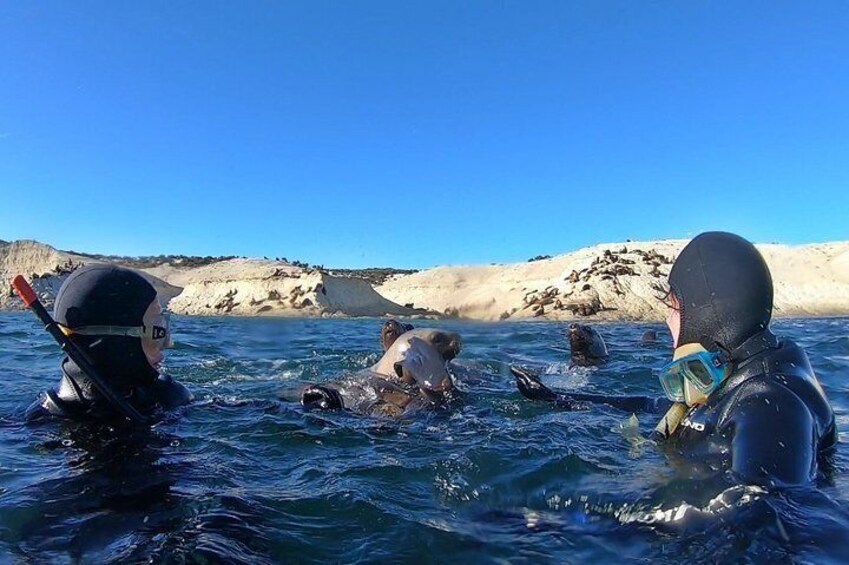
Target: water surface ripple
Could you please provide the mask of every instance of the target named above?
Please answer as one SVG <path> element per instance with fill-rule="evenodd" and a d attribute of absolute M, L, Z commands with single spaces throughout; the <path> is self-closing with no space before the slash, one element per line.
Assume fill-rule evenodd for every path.
<path fill-rule="evenodd" d="M 380 320 L 303 320 L 176 317 L 176 346 L 167 359 L 167 370 L 194 390 L 196 402 L 145 434 L 117 436 L 112 430 L 68 425 L 23 426 L 21 412 L 39 391 L 57 381 L 59 350 L 28 313 L 0 313 L 0 353 L 7 385 L 0 402 L 0 552 L 1 561 L 75 563 L 449 562 L 574 563 L 623 561 L 764 562 L 843 562 L 849 559 L 849 454 L 843 433 L 832 468 L 812 486 L 768 496 L 736 513 L 733 519 L 717 519 L 690 530 L 659 528 L 625 518 L 686 503 L 702 507 L 718 492 L 714 483 L 693 480 L 653 446 L 636 446 L 615 429 L 630 416 L 605 407 L 585 412 L 558 412 L 520 398 L 506 367 L 517 362 L 546 373 L 546 382 L 561 389 L 659 395 L 659 386 L 652 373 L 669 356 L 668 333 L 658 325 L 618 324 L 600 326 L 613 356 L 605 368 L 569 368 L 563 323 L 426 323 L 462 333 L 465 348 L 452 369 L 464 394 L 451 408 L 394 421 L 337 413 L 308 413 L 286 400 L 306 382 L 330 381 L 341 373 L 366 367 L 378 360 Z M 849 430 L 849 319 L 779 320 L 774 329 L 805 346 L 837 414 L 840 430 Z M 654 348 L 639 345 L 645 329 L 658 329 L 662 343 Z M 639 428 L 646 434 L 655 422 L 642 415 Z"/>

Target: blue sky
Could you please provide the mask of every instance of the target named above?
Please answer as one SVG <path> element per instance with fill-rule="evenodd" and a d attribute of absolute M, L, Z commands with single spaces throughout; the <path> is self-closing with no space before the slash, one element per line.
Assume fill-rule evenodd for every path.
<path fill-rule="evenodd" d="M 600 242 L 687 237 L 708 229 L 734 230 L 755 241 L 796 243 L 849 239 L 849 4 L 842 2 L 626 2 L 199 2 L 5 3 L 0 18 L 0 239 L 36 238 L 60 248 L 102 253 L 282 256 L 338 267 L 398 266 L 521 261 L 538 254 L 556 254 Z"/>

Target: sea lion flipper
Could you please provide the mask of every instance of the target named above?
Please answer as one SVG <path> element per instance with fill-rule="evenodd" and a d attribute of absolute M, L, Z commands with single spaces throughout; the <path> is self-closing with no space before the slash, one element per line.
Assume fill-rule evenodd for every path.
<path fill-rule="evenodd" d="M 338 391 L 331 388 L 319 385 L 310 385 L 303 390 L 300 401 L 301 405 L 308 409 L 335 410 L 340 410 L 344 408 L 344 404 L 341 396 Z"/>
<path fill-rule="evenodd" d="M 522 395 L 533 400 L 542 400 L 552 402 L 556 402 L 559 396 L 542 383 L 537 376 L 524 369 L 516 367 L 509 367 L 516 380 L 517 387 Z"/>

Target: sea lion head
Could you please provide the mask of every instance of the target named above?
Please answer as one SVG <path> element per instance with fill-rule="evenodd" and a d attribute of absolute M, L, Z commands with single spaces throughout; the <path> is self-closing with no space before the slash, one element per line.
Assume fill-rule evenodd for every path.
<path fill-rule="evenodd" d="M 461 348 L 460 336 L 456 333 L 435 329 L 419 328 L 407 331 L 397 337 L 379 361 L 371 368 L 371 372 L 388 377 L 399 378 L 407 384 L 416 384 L 424 390 L 446 390 L 453 386 L 445 364 L 458 355 Z"/>
<path fill-rule="evenodd" d="M 657 332 L 654 330 L 648 330 L 644 332 L 640 342 L 644 345 L 649 345 L 657 343 Z"/>
<path fill-rule="evenodd" d="M 422 328 L 423 329 L 412 329 L 404 333 L 405 337 L 408 333 L 410 337 L 417 337 L 433 345 L 437 350 L 445 361 L 449 361 L 455 358 L 460 353 L 462 345 L 460 336 L 456 333 L 442 330 Z"/>
<path fill-rule="evenodd" d="M 574 323 L 570 325 L 568 332 L 571 350 L 571 358 L 574 365 L 585 366 L 598 364 L 605 362 L 608 356 L 608 352 L 605 342 L 599 333 L 592 327 L 585 325 Z"/>
<path fill-rule="evenodd" d="M 403 324 L 397 320 L 393 319 L 385 321 L 380 334 L 381 342 L 384 352 L 390 348 L 397 338 L 407 331 L 412 330 L 413 326 L 409 324 Z"/>
<path fill-rule="evenodd" d="M 429 397 L 428 393 L 443 393 L 452 390 L 454 386 L 452 379 L 446 367 L 446 362 L 437 348 L 432 344 L 421 338 L 413 336 L 404 344 L 402 357 L 393 364 L 394 371 L 401 381 L 408 384 L 414 384 Z"/>

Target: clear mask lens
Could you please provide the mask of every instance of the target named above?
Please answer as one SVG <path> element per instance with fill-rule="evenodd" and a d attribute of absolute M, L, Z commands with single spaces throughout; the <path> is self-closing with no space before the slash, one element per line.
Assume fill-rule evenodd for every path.
<path fill-rule="evenodd" d="M 684 402 L 685 398 L 684 393 L 684 381 L 683 376 L 677 368 L 677 366 L 672 366 L 668 365 L 661 370 L 659 378 L 662 387 L 667 397 L 674 402 Z"/>

